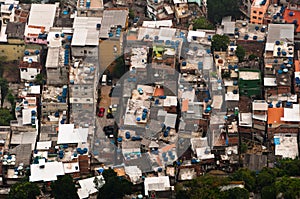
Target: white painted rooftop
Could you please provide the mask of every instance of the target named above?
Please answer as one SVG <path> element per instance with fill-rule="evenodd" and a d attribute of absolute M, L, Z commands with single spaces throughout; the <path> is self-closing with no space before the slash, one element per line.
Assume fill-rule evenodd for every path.
<path fill-rule="evenodd" d="M 74 128 L 74 124 L 60 124 L 59 126 L 59 130 L 57 144 L 64 144 L 79 143 L 83 143 L 87 142 L 88 130 L 88 128 L 80 128 L 76 129 Z"/>
<path fill-rule="evenodd" d="M 50 27 L 52 27 L 53 26 L 56 12 L 56 5 L 54 4 L 31 4 L 31 7 L 28 21 L 28 25 L 35 26 L 40 26 L 45 27 L 45 31 L 49 31 Z"/>
<path fill-rule="evenodd" d="M 31 175 L 29 176 L 29 180 L 30 182 L 45 181 L 43 182 L 53 181 L 57 180 L 57 176 L 64 175 L 65 175 L 63 164 L 62 162 L 43 162 L 41 158 L 39 163 L 40 163 L 44 165 L 44 168 L 42 168 L 41 169 L 40 164 L 31 164 L 30 167 Z"/>

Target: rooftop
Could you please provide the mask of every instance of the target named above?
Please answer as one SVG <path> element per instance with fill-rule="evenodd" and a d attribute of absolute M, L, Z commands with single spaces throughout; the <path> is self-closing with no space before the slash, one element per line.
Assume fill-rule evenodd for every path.
<path fill-rule="evenodd" d="M 100 38 L 109 38 L 109 33 L 112 27 L 120 26 L 124 29 L 127 25 L 127 21 L 128 15 L 129 12 L 127 8 L 123 8 L 125 9 L 108 9 L 104 10 L 102 24 L 101 23 L 100 34 Z"/>
<path fill-rule="evenodd" d="M 50 27 L 52 27 L 53 26 L 56 12 L 56 8 L 57 8 L 55 4 L 31 4 L 30 14 L 29 17 L 28 22 L 28 26 L 33 26 L 44 27 L 45 29 L 45 31 L 49 31 Z"/>
<path fill-rule="evenodd" d="M 256 71 L 239 71 L 239 78 L 245 80 L 259 80 L 260 78 L 260 72 Z"/>
<path fill-rule="evenodd" d="M 104 178 L 101 174 L 100 176 L 97 176 L 84 179 L 78 181 L 81 188 L 79 188 L 77 192 L 80 199 L 83 198 L 88 198 L 90 194 L 93 194 L 98 192 L 98 190 L 99 189 L 95 188 L 95 184 L 94 181 L 96 177 L 99 181 L 101 181 L 102 186 L 105 182 Z"/>
<path fill-rule="evenodd" d="M 145 195 L 148 196 L 148 191 L 162 191 L 169 190 L 171 186 L 170 185 L 170 180 L 168 176 L 161 176 L 159 177 L 149 177 L 145 178 L 144 183 Z"/>
<path fill-rule="evenodd" d="M 280 134 L 276 134 L 274 135 L 275 151 L 275 155 L 279 155 L 283 157 L 281 158 L 290 158 L 294 159 L 295 158 L 298 156 L 298 147 L 297 136 L 293 135 Z"/>
<path fill-rule="evenodd" d="M 93 9 L 103 9 L 103 0 L 78 0 L 77 2 L 77 6 L 80 10 L 82 8 Z"/>
<path fill-rule="evenodd" d="M 25 30 L 25 25 L 26 25 L 25 23 L 17 22 L 9 22 L 6 27 L 6 31 L 5 34 L 7 34 L 7 38 L 10 39 L 8 38 L 23 39 Z"/>
<path fill-rule="evenodd" d="M 280 107 L 281 108 L 268 108 L 268 124 L 276 124 L 274 125 L 282 123 L 281 120 L 281 119 L 284 115 L 284 108 Z"/>
<path fill-rule="evenodd" d="M 83 63 L 80 61 L 78 61 L 74 63 L 74 67 L 70 67 L 69 76 L 70 82 L 72 82 L 76 85 L 77 84 L 94 84 L 95 72 L 96 65 L 92 63 L 83 62 Z"/>
<path fill-rule="evenodd" d="M 291 108 L 284 108 L 284 118 L 283 116 L 282 121 L 289 122 L 300 122 L 300 105 L 298 104 L 293 104 L 293 107 Z"/>
<path fill-rule="evenodd" d="M 167 27 L 171 28 L 173 24 L 172 25 L 172 20 L 160 20 L 158 21 L 143 21 L 142 27 L 153 28 Z"/>
<path fill-rule="evenodd" d="M 96 17 L 75 17 L 73 25 L 74 31 L 73 37 L 71 45 L 74 46 L 90 46 L 88 45 L 94 46 L 98 46 L 99 42 L 99 30 L 97 30 L 97 24 L 101 24 L 102 18 Z"/>
<path fill-rule="evenodd" d="M 295 24 L 296 22 L 297 26 L 296 31 L 298 34 L 300 31 L 300 20 L 299 22 L 300 15 L 300 11 L 298 10 L 293 10 L 285 9 L 284 14 L 283 16 L 286 23 L 291 23 Z"/>
<path fill-rule="evenodd" d="M 80 128 L 76 129 L 74 128 L 74 124 L 60 124 L 59 126 L 58 139 L 57 143 L 60 144 L 82 143 L 86 143 L 87 141 L 88 132 L 88 128 Z"/>
<path fill-rule="evenodd" d="M 279 40 L 280 41 L 282 41 L 292 43 L 294 42 L 294 24 L 269 24 L 268 27 L 268 31 L 266 47 L 265 51 L 273 51 L 274 49 L 275 42 Z"/>
<path fill-rule="evenodd" d="M 29 177 L 29 181 L 32 182 L 43 181 L 45 182 L 57 180 L 57 176 L 64 175 L 65 175 L 63 164 L 62 162 L 45 162 L 45 159 L 39 159 L 39 164 L 31 164 L 30 167 L 31 174 Z"/>

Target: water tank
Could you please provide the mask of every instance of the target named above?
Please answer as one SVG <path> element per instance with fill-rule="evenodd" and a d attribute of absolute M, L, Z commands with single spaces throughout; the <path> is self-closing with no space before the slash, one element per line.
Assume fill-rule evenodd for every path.
<path fill-rule="evenodd" d="M 130 132 L 128 130 L 125 134 L 126 139 L 130 139 Z"/>
<path fill-rule="evenodd" d="M 96 24 L 96 28 L 98 31 L 101 27 L 101 24 Z"/>
<path fill-rule="evenodd" d="M 39 50 L 35 50 L 35 54 L 37 55 L 41 52 Z"/>
<path fill-rule="evenodd" d="M 12 4 L 10 4 L 9 9 L 10 12 L 13 8 L 15 6 Z"/>

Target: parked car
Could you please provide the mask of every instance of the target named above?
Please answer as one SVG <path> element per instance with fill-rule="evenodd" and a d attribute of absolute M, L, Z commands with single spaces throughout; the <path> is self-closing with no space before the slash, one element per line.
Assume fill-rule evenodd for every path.
<path fill-rule="evenodd" d="M 108 113 L 106 116 L 107 119 L 111 119 L 114 118 L 112 113 Z"/>
<path fill-rule="evenodd" d="M 107 78 L 107 85 L 110 86 L 112 85 L 112 78 L 113 77 L 109 76 Z"/>
<path fill-rule="evenodd" d="M 114 130 L 114 126 L 104 126 L 103 129 L 104 132 L 111 130 L 113 131 Z"/>
<path fill-rule="evenodd" d="M 98 117 L 103 117 L 105 112 L 105 108 L 101 107 L 99 110 L 98 115 Z"/>

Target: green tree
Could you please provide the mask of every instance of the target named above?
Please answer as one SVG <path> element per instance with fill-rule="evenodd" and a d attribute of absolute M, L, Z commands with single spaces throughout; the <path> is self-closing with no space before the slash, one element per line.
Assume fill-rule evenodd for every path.
<path fill-rule="evenodd" d="M 300 176 L 300 160 L 298 159 L 281 159 L 283 160 L 279 160 L 277 164 L 277 168 L 281 170 L 280 171 L 279 176 L 285 176 L 283 175 L 292 176 Z"/>
<path fill-rule="evenodd" d="M 228 178 L 224 177 L 218 177 L 207 175 L 203 176 L 201 176 L 195 179 L 183 183 L 183 187 L 177 187 L 176 193 L 176 197 L 179 196 L 178 198 L 202 199 L 209 199 L 220 198 L 220 191 L 219 187 L 228 184 Z"/>
<path fill-rule="evenodd" d="M 10 103 L 13 108 L 14 106 L 15 99 L 14 95 L 13 95 L 11 90 L 10 90 L 7 96 L 7 99 Z"/>
<path fill-rule="evenodd" d="M 249 195 L 250 195 L 248 190 L 243 188 L 232 188 L 234 189 L 230 189 L 222 192 L 221 193 L 219 198 L 226 199 L 249 199 Z"/>
<path fill-rule="evenodd" d="M 237 46 L 236 53 L 235 51 L 237 58 L 238 56 L 239 62 L 242 62 L 244 59 L 246 53 L 245 49 L 241 46 Z"/>
<path fill-rule="evenodd" d="M 271 186 L 266 186 L 261 189 L 261 198 L 264 199 L 275 199 L 276 197 L 276 187 L 275 189 L 274 185 L 269 185 Z"/>
<path fill-rule="evenodd" d="M 250 169 L 246 169 L 242 168 L 244 169 L 240 169 L 237 171 L 231 176 L 232 180 L 240 181 L 244 181 L 245 183 L 245 188 L 249 191 L 253 191 L 255 188 L 255 181 L 256 181 L 255 177 L 255 173 L 249 170 Z"/>
<path fill-rule="evenodd" d="M 109 199 L 113 198 L 115 199 L 124 198 L 122 197 L 126 194 L 131 194 L 132 190 L 132 183 L 127 180 L 117 176 L 117 174 L 114 170 L 111 169 L 105 170 L 104 169 L 103 176 L 105 180 L 105 183 L 99 190 L 97 199 Z"/>
<path fill-rule="evenodd" d="M 202 29 L 207 29 L 212 30 L 214 29 L 214 25 L 209 22 L 205 17 L 200 17 L 198 18 L 193 21 L 193 30 Z"/>
<path fill-rule="evenodd" d="M 241 153 L 246 153 L 248 149 L 248 145 L 247 144 L 243 142 L 241 145 Z"/>
<path fill-rule="evenodd" d="M 11 186 L 8 197 L 8 199 L 36 199 L 36 197 L 40 195 L 40 191 L 39 187 L 35 184 L 27 181 L 28 182 L 24 181 L 25 182 L 20 182 L 15 184 Z"/>
<path fill-rule="evenodd" d="M 207 1 L 208 18 L 211 22 L 216 23 L 220 23 L 223 17 L 226 16 L 232 16 L 236 17 L 240 16 L 239 5 L 239 1 L 235 0 L 215 0 L 211 1 Z"/>
<path fill-rule="evenodd" d="M 230 40 L 228 36 L 224 35 L 219 35 L 217 34 L 212 37 L 212 51 L 226 51 L 230 42 Z"/>
<path fill-rule="evenodd" d="M 45 76 L 44 75 L 40 73 L 41 74 L 37 74 L 34 81 L 36 84 L 40 85 L 44 84 L 45 78 Z"/>
<path fill-rule="evenodd" d="M 73 181 L 72 177 L 68 175 L 63 175 L 65 176 L 60 176 L 56 181 L 51 184 L 52 193 L 55 198 L 56 199 L 74 199 L 78 198 L 77 191 L 77 190 Z"/>
<path fill-rule="evenodd" d="M 284 199 L 295 199 L 300 198 L 300 179 L 287 177 L 283 177 L 275 182 L 276 192 L 278 194 L 282 193 Z"/>
<path fill-rule="evenodd" d="M 129 9 L 129 19 L 134 19 L 135 15 L 134 16 L 134 11 L 131 9 Z"/>
<path fill-rule="evenodd" d="M 6 96 L 7 95 L 9 90 L 8 91 L 9 86 L 8 88 L 8 83 L 6 79 L 0 77 L 0 81 L 1 95 L 1 107 L 3 107 L 4 100 Z"/>
<path fill-rule="evenodd" d="M 7 109 L 5 109 L 1 108 L 0 111 L 0 126 L 8 126 L 10 125 L 10 121 L 14 119 L 14 118 L 11 112 Z"/>
<path fill-rule="evenodd" d="M 266 186 L 273 184 L 276 180 L 276 178 L 277 174 L 276 174 L 275 170 L 268 168 L 262 168 L 264 169 L 260 171 L 256 178 L 256 183 L 258 188 L 261 189 Z"/>
<path fill-rule="evenodd" d="M 254 60 L 258 57 L 254 54 L 250 54 L 248 58 L 250 61 Z"/>

